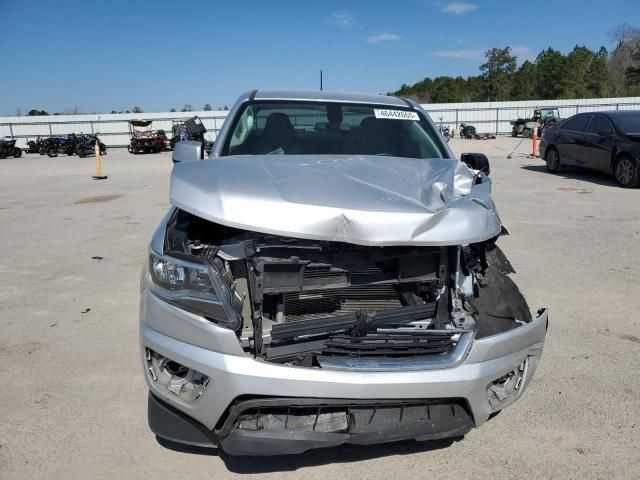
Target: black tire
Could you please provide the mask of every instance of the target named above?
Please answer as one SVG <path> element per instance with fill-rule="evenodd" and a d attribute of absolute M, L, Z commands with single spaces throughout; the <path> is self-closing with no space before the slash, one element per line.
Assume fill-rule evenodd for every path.
<path fill-rule="evenodd" d="M 50 157 L 57 157 L 59 153 L 58 149 L 55 147 L 50 147 L 47 151 L 47 155 Z"/>
<path fill-rule="evenodd" d="M 15 146 L 13 153 L 13 157 L 16 158 L 20 158 L 22 155 L 22 151 L 20 148 L 16 147 Z"/>
<path fill-rule="evenodd" d="M 40 148 L 38 153 L 41 155 L 45 155 L 46 153 L 46 151 L 44 147 L 42 147 Z"/>
<path fill-rule="evenodd" d="M 614 176 L 618 184 L 624 188 L 632 188 L 637 187 L 640 183 L 640 170 L 638 166 L 638 162 L 631 157 L 626 155 L 624 155 L 618 158 L 614 166 Z"/>
<path fill-rule="evenodd" d="M 513 128 L 511 134 L 512 137 L 517 137 L 518 135 L 517 129 Z"/>
<path fill-rule="evenodd" d="M 545 159 L 547 171 L 551 173 L 557 173 L 561 166 L 559 153 L 557 149 L 553 147 L 549 147 L 545 154 Z"/>

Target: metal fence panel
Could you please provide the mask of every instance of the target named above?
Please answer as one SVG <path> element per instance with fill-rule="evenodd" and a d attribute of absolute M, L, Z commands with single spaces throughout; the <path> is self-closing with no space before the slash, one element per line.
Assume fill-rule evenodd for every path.
<path fill-rule="evenodd" d="M 162 112 L 135 114 L 110 114 L 60 115 L 41 117 L 0 117 L 0 136 L 16 138 L 19 146 L 25 146 L 27 140 L 34 139 L 38 136 L 65 135 L 72 133 L 98 133 L 105 144 L 111 147 L 118 146 L 126 146 L 129 142 L 129 132 L 128 121 L 134 119 L 154 120 L 152 128 L 165 130 L 170 138 L 173 120 L 183 120 L 198 114 L 208 131 L 205 135 L 208 140 L 215 139 L 226 118 L 228 111 L 195 111 L 193 112 Z M 567 118 L 579 112 L 610 110 L 640 110 L 640 97 L 620 98 L 544 100 L 501 102 L 479 102 L 448 104 L 428 104 L 422 105 L 436 123 L 458 128 L 463 123 L 475 125 L 478 133 L 505 134 L 511 131 L 511 120 L 530 117 L 534 108 L 541 107 L 558 107 L 561 118 Z"/>

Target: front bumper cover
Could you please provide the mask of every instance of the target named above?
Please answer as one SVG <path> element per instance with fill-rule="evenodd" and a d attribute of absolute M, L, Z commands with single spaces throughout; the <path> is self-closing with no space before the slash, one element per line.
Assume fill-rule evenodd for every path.
<path fill-rule="evenodd" d="M 463 361 L 452 368 L 405 371 L 399 368 L 395 371 L 365 372 L 302 368 L 257 361 L 243 352 L 233 332 L 216 326 L 201 318 L 167 304 L 146 290 L 142 292 L 140 335 L 142 351 L 148 348 L 208 376 L 211 382 L 200 398 L 188 403 L 161 389 L 146 375 L 147 382 L 155 400 L 150 400 L 150 427 L 157 435 L 177 442 L 198 445 L 222 445 L 224 450 L 234 454 L 262 454 L 295 453 L 316 447 L 345 443 L 376 443 L 373 438 L 345 436 L 320 439 L 316 436 L 305 440 L 305 435 L 285 429 L 279 432 L 265 430 L 254 432 L 221 428 L 234 405 L 245 399 L 266 398 L 287 398 L 291 407 L 301 399 L 323 400 L 339 400 L 347 406 L 362 401 L 373 401 L 379 404 L 407 401 L 463 400 L 475 427 L 485 422 L 495 410 L 488 401 L 487 388 L 492 382 L 514 370 L 527 359 L 528 367 L 516 394 L 502 405 L 501 409 L 519 398 L 533 376 L 541 356 L 548 323 L 548 313 L 543 309 L 530 323 L 501 334 L 475 340 Z M 376 436 L 380 442 L 409 438 L 439 438 L 462 435 L 468 431 L 468 424 L 462 422 L 452 429 L 445 424 L 428 429 L 406 430 L 404 435 L 395 435 L 392 426 Z M 184 420 L 205 436 L 186 435 L 183 427 L 176 426 L 177 419 Z M 171 412 L 172 423 L 158 413 L 152 422 L 152 410 Z"/>

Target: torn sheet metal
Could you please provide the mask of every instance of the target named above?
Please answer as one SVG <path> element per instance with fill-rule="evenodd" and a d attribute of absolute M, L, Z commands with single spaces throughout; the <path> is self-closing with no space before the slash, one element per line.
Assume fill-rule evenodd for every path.
<path fill-rule="evenodd" d="M 300 238 L 345 242 L 362 245 L 419 245 L 426 246 L 455 245 L 479 242 L 500 235 L 501 224 L 491 197 L 491 184 L 488 178 L 474 186 L 474 172 L 461 162 L 453 159 L 418 159 L 376 156 L 314 156 L 273 155 L 269 156 L 230 156 L 176 165 L 172 173 L 170 200 L 174 206 L 211 221 L 229 226 L 253 231 Z"/>

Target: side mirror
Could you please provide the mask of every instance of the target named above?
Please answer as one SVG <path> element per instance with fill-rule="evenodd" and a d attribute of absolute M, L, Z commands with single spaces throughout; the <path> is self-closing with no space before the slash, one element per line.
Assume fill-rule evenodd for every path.
<path fill-rule="evenodd" d="M 486 155 L 481 153 L 463 153 L 460 160 L 474 170 L 478 170 L 488 175 L 490 174 L 490 168 L 489 161 Z"/>
<path fill-rule="evenodd" d="M 194 141 L 180 141 L 175 144 L 172 156 L 173 163 L 177 163 L 184 162 L 202 160 L 204 151 L 202 144 L 202 142 Z"/>
<path fill-rule="evenodd" d="M 614 132 L 610 129 L 605 129 L 597 132 L 598 135 L 601 136 L 605 137 L 614 136 Z"/>

